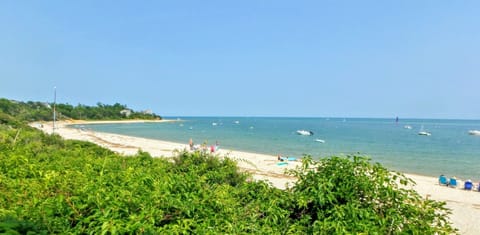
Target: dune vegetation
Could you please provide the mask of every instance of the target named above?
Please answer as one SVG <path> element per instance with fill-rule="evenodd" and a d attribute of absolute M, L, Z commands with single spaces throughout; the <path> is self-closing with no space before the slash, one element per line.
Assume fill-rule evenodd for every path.
<path fill-rule="evenodd" d="M 15 116 L 10 105 L 19 105 L 3 99 L 0 108 L 0 214 L 0 233 L 17 234 L 250 234 L 451 234 L 456 232 L 446 219 L 449 212 L 444 203 L 425 199 L 406 187 L 414 182 L 399 173 L 393 173 L 379 164 L 373 164 L 366 158 L 357 156 L 325 158 L 317 161 L 305 156 L 302 166 L 287 173 L 299 179 L 291 188 L 280 190 L 263 181 L 253 181 L 248 173 L 239 172 L 236 161 L 200 152 L 179 152 L 175 158 L 153 158 L 146 152 L 139 152 L 134 156 L 125 157 L 88 142 L 65 140 L 56 135 L 49 135 L 28 126 L 27 122 L 38 119 L 33 108 L 25 108 L 21 115 Z"/>

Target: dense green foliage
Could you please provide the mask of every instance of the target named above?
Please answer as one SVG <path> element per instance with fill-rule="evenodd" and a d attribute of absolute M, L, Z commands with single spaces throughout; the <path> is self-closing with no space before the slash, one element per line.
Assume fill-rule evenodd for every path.
<path fill-rule="evenodd" d="M 69 104 L 56 104 L 55 107 L 57 120 L 67 119 L 96 120 L 109 120 L 132 119 L 161 119 L 160 115 L 132 111 L 125 105 L 117 103 L 113 105 L 108 105 L 97 102 L 97 106 L 91 106 L 81 105 L 73 106 Z M 37 121 L 41 120 L 45 121 L 49 121 L 53 120 L 53 104 L 49 103 L 35 102 L 30 101 L 26 102 L 11 101 L 0 97 L 0 113 L 8 114 L 15 117 L 19 120 L 33 121 Z M 129 115 L 121 114 L 122 110 L 130 110 L 131 114 Z"/>
<path fill-rule="evenodd" d="M 455 232 L 445 220 L 446 210 L 443 203 L 423 199 L 415 192 L 398 186 L 407 185 L 412 181 L 397 173 L 393 174 L 378 164 L 371 164 L 368 159 L 360 157 L 339 158 L 333 157 L 315 161 L 308 157 L 304 159 L 302 167 L 289 172 L 298 178 L 298 182 L 290 189 L 280 190 L 264 182 L 252 182 L 248 174 L 239 172 L 236 163 L 229 159 L 198 152 L 179 152 L 175 159 L 152 158 L 147 152 L 139 152 L 136 156 L 124 157 L 88 142 L 65 140 L 56 135 L 47 135 L 26 125 L 6 114 L 0 112 L 0 206 L 0 233 L 17 234 L 126 234 L 356 234 L 450 234 Z"/>
<path fill-rule="evenodd" d="M 446 203 L 424 199 L 407 186 L 414 183 L 411 179 L 407 178 L 401 173 L 389 171 L 379 164 L 371 164 L 366 158 L 355 156 L 345 158 L 333 157 L 314 162 L 311 158 L 304 159 L 302 168 L 291 172 L 299 179 L 292 189 L 293 194 L 296 199 L 294 209 L 295 218 L 301 221 L 305 232 L 310 233 L 321 230 L 327 234 L 350 233 L 355 234 L 365 232 L 376 234 L 391 234 L 395 233 L 420 234 L 451 233 L 450 228 L 446 219 L 450 211 L 444 210 L 435 210 L 435 208 L 443 208 Z"/>

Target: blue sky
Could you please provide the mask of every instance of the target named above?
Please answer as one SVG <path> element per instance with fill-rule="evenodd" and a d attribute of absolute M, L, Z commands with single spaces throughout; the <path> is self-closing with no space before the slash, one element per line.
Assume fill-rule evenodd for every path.
<path fill-rule="evenodd" d="M 205 1 L 12 1 L 0 1 L 0 96 L 17 100 L 53 101 L 53 87 L 57 86 L 57 101 L 62 103 L 94 105 L 98 102 L 109 104 L 119 102 L 137 110 L 150 109 L 163 116 L 306 116 L 333 117 L 395 117 L 480 119 L 480 2 L 475 1 Z"/>

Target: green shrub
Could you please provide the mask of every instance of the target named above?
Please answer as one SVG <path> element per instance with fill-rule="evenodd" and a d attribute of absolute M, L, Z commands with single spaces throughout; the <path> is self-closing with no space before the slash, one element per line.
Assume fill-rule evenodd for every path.
<path fill-rule="evenodd" d="M 379 164 L 371 164 L 368 158 L 355 156 L 345 158 L 335 157 L 322 159 L 316 163 L 309 156 L 303 160 L 302 167 L 289 173 L 299 178 L 291 190 L 296 199 L 292 217 L 300 227 L 308 228 L 306 233 L 324 233 L 328 234 L 347 233 L 396 234 L 402 233 L 411 234 L 449 234 L 455 232 L 446 219 L 450 211 L 444 207 L 445 203 L 424 199 L 412 189 L 408 189 L 414 182 L 398 172 L 391 172 Z"/>
<path fill-rule="evenodd" d="M 35 235 L 40 234 L 38 235 L 48 234 L 47 231 L 39 229 L 37 225 L 29 221 L 21 221 L 17 219 L 9 217 L 3 217 L 5 218 L 0 218 L 0 234 L 9 234 L 14 235 L 18 234 L 18 235 L 22 234 Z"/>

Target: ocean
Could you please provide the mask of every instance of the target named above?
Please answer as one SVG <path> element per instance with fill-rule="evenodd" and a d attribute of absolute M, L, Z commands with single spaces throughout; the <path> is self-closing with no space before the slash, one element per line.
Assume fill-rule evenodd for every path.
<path fill-rule="evenodd" d="M 204 143 L 211 144 L 219 143 L 221 148 L 235 150 L 293 157 L 302 157 L 305 153 L 316 159 L 336 155 L 336 156 L 359 155 L 366 156 L 392 170 L 436 177 L 441 174 L 465 179 L 480 180 L 480 136 L 469 135 L 468 130 L 480 130 L 480 120 L 446 120 L 424 119 L 401 119 L 397 122 L 393 119 L 347 118 L 292 118 L 258 117 L 171 117 L 165 119 L 178 119 L 179 122 L 152 123 L 110 124 L 96 124 L 88 125 L 92 130 L 182 143 L 187 144 L 191 137 L 196 145 Z M 297 135 L 296 130 L 304 130 L 313 131 L 313 135 L 309 136 Z M 430 137 L 417 134 L 422 130 L 431 133 Z"/>

